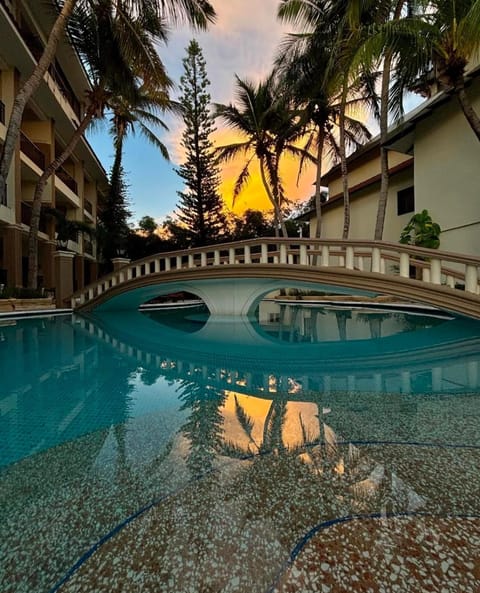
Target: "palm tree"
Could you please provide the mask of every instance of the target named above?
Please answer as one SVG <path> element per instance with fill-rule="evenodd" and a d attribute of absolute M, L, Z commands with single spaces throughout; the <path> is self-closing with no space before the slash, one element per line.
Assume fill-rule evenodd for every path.
<path fill-rule="evenodd" d="M 27 103 L 39 87 L 47 70 L 55 57 L 57 47 L 64 34 L 68 22 L 75 8 L 80 11 L 90 10 L 94 11 L 100 7 L 102 0 L 64 0 L 49 34 L 43 53 L 31 74 L 21 87 L 15 99 L 10 117 L 5 140 L 0 149 L 0 203 L 4 203 L 6 192 L 6 181 L 13 157 L 20 130 L 24 110 Z M 173 24 L 188 23 L 199 29 L 205 29 L 209 22 L 214 22 L 216 15 L 214 9 L 208 0 L 115 0 L 115 9 L 120 16 L 134 13 L 155 15 L 158 20 L 165 20 Z M 52 9 L 56 10 L 58 4 L 52 1 Z"/>
<path fill-rule="evenodd" d="M 242 154 L 246 157 L 246 162 L 239 175 L 234 188 L 234 200 L 250 179 L 250 167 L 254 159 L 258 160 L 262 182 L 275 213 L 276 227 L 280 226 L 284 237 L 288 236 L 281 209 L 285 197 L 281 178 L 279 172 L 281 158 L 285 152 L 300 158 L 315 161 L 314 157 L 304 149 L 296 145 L 304 135 L 304 130 L 298 118 L 272 75 L 255 86 L 252 82 L 236 77 L 238 107 L 232 104 L 226 105 L 216 105 L 216 116 L 222 118 L 225 123 L 239 132 L 246 140 L 217 148 L 217 154 L 220 162 L 228 161 Z"/>
<path fill-rule="evenodd" d="M 105 202 L 111 206 L 124 198 L 123 164 L 122 166 L 124 142 L 129 133 L 134 134 L 137 127 L 142 136 L 158 149 L 165 159 L 169 160 L 168 150 L 153 131 L 153 127 L 168 129 L 159 114 L 166 111 L 177 111 L 177 105 L 170 100 L 167 91 L 162 88 L 152 88 L 142 85 L 139 89 L 134 99 L 121 95 L 113 97 L 109 102 L 109 108 L 112 112 L 110 119 L 110 132 L 113 137 L 113 141 L 115 152 L 110 178 L 109 189 Z M 124 224 L 118 224 L 118 220 L 109 218 L 112 211 L 109 207 L 106 217 L 102 217 L 102 250 L 103 258 L 108 261 L 119 255 L 119 251 L 125 247 L 126 237 L 126 229 Z M 129 215 L 128 210 L 123 210 L 124 214 Z"/>
<path fill-rule="evenodd" d="M 307 146 L 315 143 L 317 148 L 317 162 L 315 200 L 315 207 L 317 219 L 316 237 L 321 237 L 321 187 L 322 165 L 326 149 L 328 156 L 334 160 L 340 159 L 342 164 L 342 176 L 344 180 L 345 210 L 346 227 L 349 223 L 348 192 L 346 162 L 346 147 L 355 149 L 371 137 L 370 132 L 360 121 L 348 113 L 349 108 L 357 108 L 360 103 L 373 99 L 370 106 L 375 109 L 375 94 L 372 90 L 374 86 L 372 79 L 364 74 L 360 80 L 356 80 L 354 86 L 349 86 L 348 69 L 344 75 L 335 60 L 341 56 L 341 44 L 338 35 L 339 28 L 342 24 L 340 11 L 332 9 L 331 3 L 324 0 L 313 2 L 306 0 L 283 0 L 279 8 L 278 15 L 280 19 L 302 27 L 305 32 L 297 35 L 290 35 L 282 45 L 277 63 L 281 70 L 287 88 L 291 89 L 296 98 L 303 107 L 303 117 L 311 126 L 312 133 Z M 369 92 L 364 99 L 358 96 L 360 89 L 364 91 L 370 86 Z M 351 96 L 353 90 L 357 96 Z"/>
<path fill-rule="evenodd" d="M 170 82 L 155 48 L 154 39 L 165 39 L 164 24 L 150 14 L 131 15 L 127 23 L 125 12 L 117 13 L 113 0 L 97 0 L 96 10 L 83 11 L 75 10 L 70 19 L 69 29 L 72 40 L 89 73 L 92 86 L 87 93 L 87 108 L 84 116 L 62 153 L 49 164 L 37 183 L 34 193 L 28 245 L 28 287 L 36 288 L 38 263 L 38 233 L 42 196 L 48 180 L 72 153 L 75 147 L 92 121 L 102 117 L 105 110 L 114 97 L 123 96 L 134 102 L 139 95 L 138 79 L 142 80 L 150 85 L 156 84 L 165 88 Z"/>
<path fill-rule="evenodd" d="M 63 211 L 56 208 L 51 208 L 49 207 L 42 210 L 48 216 L 55 219 L 56 239 L 58 247 L 64 249 L 68 246 L 68 241 L 75 241 L 80 233 L 89 235 L 91 237 L 95 234 L 95 230 L 91 224 L 86 222 L 68 219 Z"/>
<path fill-rule="evenodd" d="M 473 59 L 477 58 L 480 47 L 480 0 L 434 0 L 430 2 L 419 2 L 416 11 L 405 18 L 398 21 L 395 26 L 385 30 L 384 38 L 387 45 L 400 52 L 401 66 L 400 70 L 404 82 L 409 83 L 418 89 L 422 81 L 427 83 L 426 92 L 430 91 L 429 79 L 435 81 L 441 90 L 450 90 L 457 99 L 463 113 L 476 137 L 480 141 L 480 117 L 473 107 L 465 87 L 465 76 L 469 65 Z M 410 40 L 410 54 L 406 50 L 404 41 L 406 37 Z"/>

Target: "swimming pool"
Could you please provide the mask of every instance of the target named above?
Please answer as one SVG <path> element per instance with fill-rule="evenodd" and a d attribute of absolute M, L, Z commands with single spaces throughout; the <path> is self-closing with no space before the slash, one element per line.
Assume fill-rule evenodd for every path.
<path fill-rule="evenodd" d="M 254 320 L 209 319 L 203 309 L 89 316 L 60 316 L 0 322 L 1 389 L 0 398 L 0 589 L 2 593 L 105 592 L 274 592 L 407 591 L 474 592 L 480 589 L 480 322 L 396 311 L 265 303 Z"/>

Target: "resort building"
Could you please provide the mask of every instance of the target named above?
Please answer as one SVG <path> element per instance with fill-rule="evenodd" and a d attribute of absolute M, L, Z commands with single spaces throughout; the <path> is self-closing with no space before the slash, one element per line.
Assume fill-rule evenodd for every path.
<path fill-rule="evenodd" d="M 43 82 L 24 111 L 20 138 L 7 180 L 7 194 L 5 203 L 0 204 L 0 284 L 13 287 L 26 286 L 28 265 L 27 244 L 34 188 L 45 167 L 61 153 L 77 127 L 84 111 L 85 93 L 90 87 L 88 78 L 79 58 L 72 46 L 68 44 L 68 38 L 63 39 L 56 53 L 56 58 L 45 75 Z M 31 73 L 40 56 L 55 18 L 55 11 L 44 2 L 25 2 L 21 0 L 0 0 L 0 142 L 4 141 L 9 117 L 16 94 L 21 84 Z M 67 219 L 95 224 L 99 193 L 105 190 L 107 183 L 105 171 L 84 137 L 71 156 L 48 182 L 43 198 L 44 205 L 62 212 Z M 41 221 L 39 237 L 39 286 L 49 289 L 57 289 L 61 278 L 67 290 L 80 288 L 97 278 L 96 242 L 80 232 L 76 241 L 68 241 L 67 245 L 56 244 L 55 219 L 45 216 Z"/>
<path fill-rule="evenodd" d="M 426 209 L 442 230 L 439 249 L 475 255 L 480 254 L 480 144 L 468 124 L 455 97 L 447 92 L 439 92 L 405 116 L 401 123 L 391 127 L 388 140 L 390 181 L 383 240 L 397 242 L 402 230 L 414 214 Z M 380 186 L 380 140 L 376 138 L 350 156 L 348 160 L 348 176 L 351 205 L 350 239 L 373 239 Z M 343 226 L 343 196 L 340 166 L 336 165 L 322 177 L 322 185 L 328 186 L 329 197 L 322 209 L 322 238 L 341 238 Z M 476 110 L 480 113 L 480 67 L 469 73 L 467 92 Z M 310 235 L 315 237 L 316 223 L 315 212 L 310 212 Z"/>

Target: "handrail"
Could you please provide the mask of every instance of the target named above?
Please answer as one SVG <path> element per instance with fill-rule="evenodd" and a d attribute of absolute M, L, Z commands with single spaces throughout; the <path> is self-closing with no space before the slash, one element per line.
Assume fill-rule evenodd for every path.
<path fill-rule="evenodd" d="M 479 280 L 480 258 L 468 255 L 434 250 L 391 242 L 362 240 L 332 240 L 308 238 L 275 238 L 269 237 L 219 244 L 155 254 L 130 263 L 93 283 L 73 295 L 72 307 L 83 306 L 112 288 L 153 274 L 222 266 L 235 267 L 249 265 L 285 266 L 313 270 L 346 270 L 353 274 L 363 273 L 377 275 L 381 277 L 396 277 L 402 280 L 420 282 L 430 287 L 441 286 L 457 293 L 480 295 Z"/>

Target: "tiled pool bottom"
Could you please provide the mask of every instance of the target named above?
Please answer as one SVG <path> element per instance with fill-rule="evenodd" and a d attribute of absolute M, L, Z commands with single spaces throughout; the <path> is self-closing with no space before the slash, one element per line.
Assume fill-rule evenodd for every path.
<path fill-rule="evenodd" d="M 174 411 L 169 418 L 164 412 L 130 419 L 126 424 L 98 431 L 12 465 L 1 474 L 2 513 L 0 531 L 2 593 L 45 593 L 52 591 L 75 593 L 129 592 L 221 593 L 359 592 L 466 593 L 480 590 L 480 451 L 472 434 L 464 431 L 465 442 L 449 446 L 453 441 L 344 444 L 334 439 L 327 424 L 322 428 L 327 444 L 298 445 L 286 450 L 264 447 L 261 453 L 247 456 L 231 442 L 228 455 L 213 455 L 210 442 L 196 442 L 195 455 L 186 455 L 190 445 L 185 436 L 166 437 L 179 422 Z M 198 462 L 212 469 L 198 476 Z"/>

